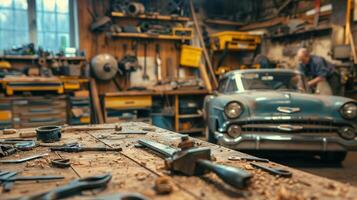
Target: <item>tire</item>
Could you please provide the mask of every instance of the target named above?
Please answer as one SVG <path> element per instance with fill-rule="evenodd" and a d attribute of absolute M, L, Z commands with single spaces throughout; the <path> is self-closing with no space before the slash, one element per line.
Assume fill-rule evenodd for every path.
<path fill-rule="evenodd" d="M 334 152 L 327 152 L 320 154 L 320 160 L 326 163 L 330 163 L 339 164 L 343 162 L 347 155 L 347 152 L 345 151 L 338 151 Z"/>
<path fill-rule="evenodd" d="M 214 133 L 210 131 L 208 127 L 206 127 L 205 130 L 205 135 L 206 141 L 211 142 L 209 143 L 217 144 L 217 140 L 214 136 Z"/>

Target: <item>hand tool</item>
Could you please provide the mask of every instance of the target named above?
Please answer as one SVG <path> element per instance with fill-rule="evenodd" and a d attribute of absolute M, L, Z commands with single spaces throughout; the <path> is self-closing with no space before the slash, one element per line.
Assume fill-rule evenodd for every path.
<path fill-rule="evenodd" d="M 189 176 L 196 175 L 202 175 L 207 172 L 213 172 L 219 177 L 226 183 L 234 187 L 239 188 L 243 188 L 247 186 L 249 181 L 252 176 L 251 174 L 241 169 L 229 166 L 217 164 L 210 161 L 211 159 L 211 152 L 209 148 L 193 148 L 182 151 L 163 144 L 148 140 L 140 139 L 138 141 L 139 145 L 140 144 L 162 154 L 166 156 L 165 163 L 168 168 L 173 171 L 182 173 Z"/>
<path fill-rule="evenodd" d="M 36 129 L 37 135 L 37 140 L 42 141 L 45 143 L 50 143 L 58 141 L 60 141 L 61 137 L 61 127 L 59 126 L 43 126 Z"/>
<path fill-rule="evenodd" d="M 21 163 L 32 160 L 36 159 L 41 158 L 48 155 L 49 154 L 39 154 L 41 155 L 36 155 L 20 159 L 16 160 L 0 160 L 0 163 Z"/>
<path fill-rule="evenodd" d="M 277 175 L 283 177 L 291 177 L 292 175 L 292 173 L 290 171 L 283 169 L 278 168 L 274 168 L 259 164 L 255 163 L 251 163 L 249 164 L 256 168 L 261 169 L 273 175 Z"/>
<path fill-rule="evenodd" d="M 102 188 L 106 187 L 106 186 L 109 182 L 111 180 L 112 176 L 111 174 L 104 174 L 104 175 L 88 177 L 72 181 L 68 184 L 43 193 L 19 198 L 21 200 L 49 200 L 62 199 L 70 197 L 79 194 L 84 191 Z"/>
<path fill-rule="evenodd" d="M 241 161 L 239 160 L 246 161 L 250 161 L 263 162 L 268 163 L 269 161 L 268 159 L 253 157 L 248 157 L 234 156 L 230 156 L 229 155 L 228 160 L 235 161 Z"/>
<path fill-rule="evenodd" d="M 16 154 L 17 149 L 12 145 L 0 144 L 0 157 L 3 157 L 14 154 L 15 152 Z"/>
<path fill-rule="evenodd" d="M 2 185 L 4 193 L 5 192 L 9 192 L 12 188 L 14 184 L 14 182 L 4 181 L 0 181 L 0 185 Z M 8 179 L 12 177 L 17 175 L 17 172 L 6 172 L 8 173 L 1 176 L 1 177 L 5 179 Z"/>
<path fill-rule="evenodd" d="M 17 150 L 26 151 L 31 150 L 36 147 L 36 141 L 35 141 L 31 139 L 0 139 L 0 144 L 10 144 L 14 145 L 14 146 Z"/>
<path fill-rule="evenodd" d="M 92 151 L 122 151 L 122 148 L 117 148 L 99 147 L 81 147 L 80 144 L 76 143 L 74 144 L 68 144 L 61 147 L 53 147 L 49 149 L 52 151 L 56 151 L 71 152 L 75 152 Z"/>
<path fill-rule="evenodd" d="M 147 134 L 147 131 L 133 130 L 129 130 L 125 131 L 116 132 L 113 134 Z"/>
<path fill-rule="evenodd" d="M 55 159 L 51 160 L 51 165 L 55 167 L 62 168 L 67 168 L 71 166 L 70 161 L 70 159 L 64 159 L 58 158 L 60 159 Z"/>
<path fill-rule="evenodd" d="M 64 179 L 64 177 L 62 176 L 33 176 L 21 177 L 23 176 L 16 177 L 17 173 L 18 172 L 13 172 L 7 171 L 4 173 L 0 173 L 3 175 L 0 175 L 0 185 L 2 185 L 4 191 L 7 192 L 11 190 L 14 184 L 14 182 L 19 181 L 32 181 L 47 180 L 51 180 Z"/>
<path fill-rule="evenodd" d="M 121 131 L 122 129 L 123 128 L 119 125 L 116 125 L 113 127 L 114 126 L 110 127 L 104 127 L 96 126 L 90 127 L 92 126 L 78 127 L 65 127 L 61 130 L 66 131 L 87 131 L 104 130 L 110 130 L 115 129 L 115 131 Z"/>
<path fill-rule="evenodd" d="M 142 78 L 144 79 L 142 80 L 149 80 L 149 77 L 147 71 L 147 45 L 148 45 L 146 41 L 144 43 L 144 67 L 143 71 L 144 70 Z"/>
<path fill-rule="evenodd" d="M 149 199 L 142 195 L 138 193 L 118 193 L 114 194 L 105 196 L 96 197 L 92 200 L 149 200 Z"/>
<path fill-rule="evenodd" d="M 162 63 L 160 56 L 160 44 L 156 44 L 156 60 L 157 70 L 156 68 L 157 72 L 156 70 L 158 84 L 161 84 L 162 78 L 161 70 L 162 66 L 161 67 Z"/>

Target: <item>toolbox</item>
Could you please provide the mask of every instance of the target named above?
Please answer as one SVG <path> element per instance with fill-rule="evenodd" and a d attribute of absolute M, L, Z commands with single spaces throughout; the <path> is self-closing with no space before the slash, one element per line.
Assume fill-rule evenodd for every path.
<path fill-rule="evenodd" d="M 201 60 L 202 53 L 202 49 L 200 48 L 194 47 L 187 45 L 182 45 L 180 61 L 180 65 L 190 67 L 199 67 Z"/>
<path fill-rule="evenodd" d="M 258 35 L 254 35 L 250 33 L 246 32 L 226 31 L 222 32 L 210 35 L 211 41 L 211 45 L 210 45 L 212 50 L 223 50 L 226 48 L 230 50 L 255 50 L 257 47 L 261 42 L 261 37 Z"/>
<path fill-rule="evenodd" d="M 152 99 L 150 95 L 142 95 L 140 96 L 118 96 L 114 97 L 106 96 L 104 99 L 105 107 L 108 108 L 122 109 L 135 108 L 148 108 L 152 106 Z"/>
<path fill-rule="evenodd" d="M 66 112 L 67 106 L 66 99 L 62 96 L 55 96 L 51 97 L 24 97 L 13 99 L 12 103 L 13 125 L 14 128 L 21 128 L 34 127 L 46 125 L 62 125 L 67 123 L 67 116 Z"/>

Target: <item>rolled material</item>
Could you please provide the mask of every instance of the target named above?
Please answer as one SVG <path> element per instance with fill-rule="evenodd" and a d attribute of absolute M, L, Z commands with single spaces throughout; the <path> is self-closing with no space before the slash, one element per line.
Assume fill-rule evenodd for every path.
<path fill-rule="evenodd" d="M 142 14 L 144 14 L 145 10 L 145 8 L 143 4 L 137 2 L 133 2 L 129 4 L 127 9 L 127 13 L 130 15 L 135 16 Z"/>

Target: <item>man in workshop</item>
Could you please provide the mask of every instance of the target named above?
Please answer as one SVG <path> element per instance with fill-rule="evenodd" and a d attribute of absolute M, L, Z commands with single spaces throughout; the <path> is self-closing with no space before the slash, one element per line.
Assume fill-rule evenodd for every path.
<path fill-rule="evenodd" d="M 315 93 L 323 95 L 340 95 L 341 91 L 340 75 L 336 70 L 334 66 L 326 61 L 323 57 L 312 55 L 309 52 L 306 48 L 299 49 L 297 54 L 297 58 L 299 62 L 299 69 L 303 74 L 309 78 L 308 84 L 311 88 L 315 89 Z"/>

